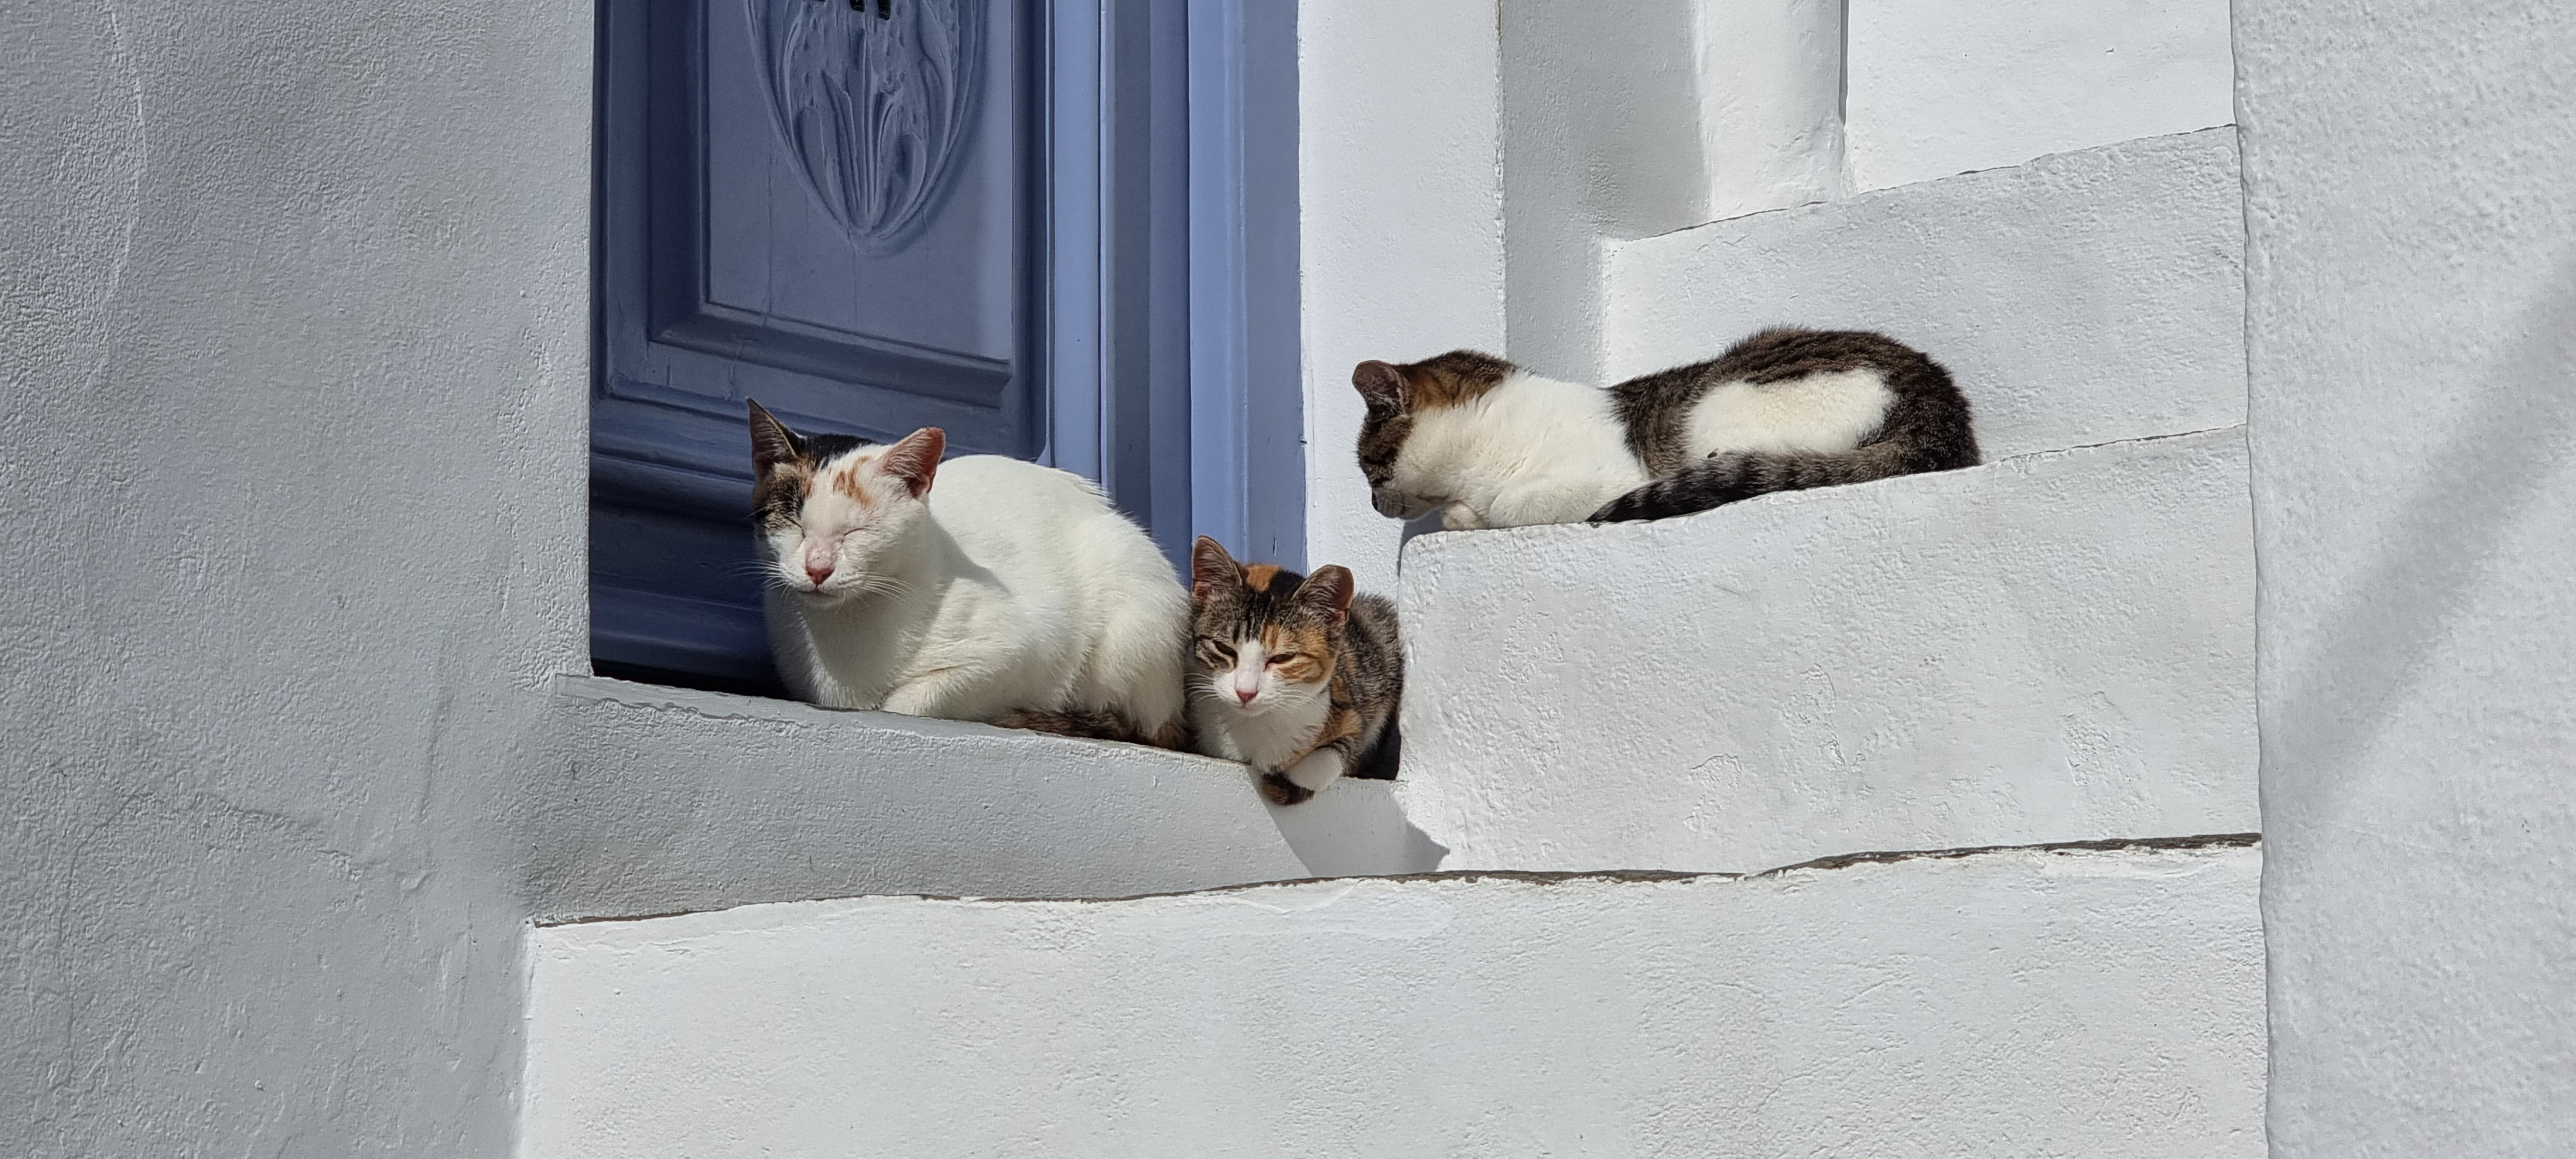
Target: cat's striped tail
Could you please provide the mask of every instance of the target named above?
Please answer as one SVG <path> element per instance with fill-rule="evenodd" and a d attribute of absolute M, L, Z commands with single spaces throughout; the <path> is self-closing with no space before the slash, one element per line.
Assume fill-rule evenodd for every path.
<path fill-rule="evenodd" d="M 1910 461 L 1901 444 L 1890 440 L 1839 453 L 1794 453 L 1744 452 L 1719 454 L 1690 464 L 1674 474 L 1655 479 L 1607 503 L 1587 518 L 1593 523 L 1664 518 L 1697 512 L 1769 493 L 1864 482 L 1928 469 Z"/>
<path fill-rule="evenodd" d="M 1024 729 L 1080 738 L 1113 740 L 1178 750 L 1185 747 L 1187 740 L 1185 726 L 1176 721 L 1158 732 L 1149 732 L 1123 714 L 1109 710 L 1083 709 L 1061 711 L 1013 710 L 1001 714 L 990 722 L 1000 727 Z"/>

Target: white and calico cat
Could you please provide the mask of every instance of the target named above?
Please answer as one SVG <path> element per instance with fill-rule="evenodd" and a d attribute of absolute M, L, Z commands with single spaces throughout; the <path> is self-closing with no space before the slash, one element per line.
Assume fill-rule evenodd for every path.
<path fill-rule="evenodd" d="M 887 446 L 843 436 L 795 433 L 755 403 L 748 404 L 755 472 L 755 528 L 766 575 L 768 632 L 780 673 L 796 696 L 821 705 L 976 721 L 1179 747 L 1185 739 L 1183 664 L 1191 602 L 1148 536 L 1110 506 L 1092 484 L 1070 473 L 1002 456 L 965 456 L 943 463 L 944 432 L 927 427 Z"/>
<path fill-rule="evenodd" d="M 1192 655 L 1198 668 L 1192 704 L 1193 733 L 1199 752 L 1248 764 L 1265 799 L 1276 805 L 1300 804 L 1345 775 L 1393 778 L 1396 720 L 1402 695 L 1403 663 L 1396 608 L 1382 597 L 1356 594 L 1349 569 L 1329 564 L 1303 576 L 1271 564 L 1240 564 L 1214 539 L 1202 536 L 1195 543 L 1192 572 Z"/>
<path fill-rule="evenodd" d="M 1356 449 L 1379 512 L 1406 520 L 1438 509 L 1448 529 L 1661 518 L 1694 512 L 1763 494 L 1970 466 L 1980 461 L 1967 400 L 1937 361 L 1875 332 L 1782 329 L 1755 333 L 1713 360 L 1641 376 L 1604 389 L 1541 378 L 1491 355 L 1461 350 L 1406 365 L 1362 361 L 1352 377 L 1368 408 Z"/>

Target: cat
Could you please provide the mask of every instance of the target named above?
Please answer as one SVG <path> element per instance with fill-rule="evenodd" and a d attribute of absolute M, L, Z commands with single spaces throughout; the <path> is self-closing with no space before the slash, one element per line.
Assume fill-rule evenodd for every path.
<path fill-rule="evenodd" d="M 1199 537 L 1192 557 L 1193 660 L 1197 668 L 1189 713 L 1198 751 L 1251 766 L 1264 799 L 1281 806 L 1304 802 L 1343 775 L 1392 777 L 1396 715 L 1402 695 L 1403 663 L 1395 607 L 1381 596 L 1355 595 L 1352 573 L 1330 564 L 1305 577 L 1269 564 L 1238 564 L 1215 539 Z"/>
<path fill-rule="evenodd" d="M 1777 328 L 1747 337 L 1716 359 L 1633 378 L 1605 390 L 1538 377 L 1494 356 L 1462 350 L 1403 366 L 1368 360 L 1357 365 L 1352 380 L 1367 406 L 1357 453 L 1378 511 L 1409 520 L 1437 509 L 1447 529 L 1663 518 L 1695 512 L 1763 494 L 1971 466 L 1980 461 L 1967 401 L 1943 367 L 1919 351 L 1877 333 Z"/>
<path fill-rule="evenodd" d="M 799 434 L 749 401 L 755 479 L 754 522 L 765 579 L 768 634 L 781 676 L 797 697 L 821 705 L 974 721 L 1182 748 L 1187 736 L 1183 659 L 1191 605 L 1169 565 L 1144 532 L 1112 508 L 1092 484 L 1070 473 L 1002 456 L 974 455 L 941 462 L 945 432 L 925 427 L 888 446 L 832 434 Z"/>

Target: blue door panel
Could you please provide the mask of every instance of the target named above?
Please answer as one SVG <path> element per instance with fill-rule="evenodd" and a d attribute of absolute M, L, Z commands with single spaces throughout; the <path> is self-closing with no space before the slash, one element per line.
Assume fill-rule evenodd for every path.
<path fill-rule="evenodd" d="M 593 409 L 593 655 L 605 668 L 752 689 L 775 687 L 760 629 L 743 400 L 752 396 L 796 427 L 891 439 L 923 425 L 945 427 L 954 450 L 1035 457 L 1045 448 L 1034 259 L 1041 245 L 1031 2 L 1011 0 L 612 0 L 602 5 L 598 182 L 598 374 Z"/>

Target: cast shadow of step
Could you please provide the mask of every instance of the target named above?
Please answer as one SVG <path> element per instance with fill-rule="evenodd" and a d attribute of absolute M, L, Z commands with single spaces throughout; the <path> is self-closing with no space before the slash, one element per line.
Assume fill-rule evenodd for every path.
<path fill-rule="evenodd" d="M 1344 778 L 1298 806 L 1269 806 L 1280 835 L 1313 877 L 1371 876 L 1424 873 L 1437 871 L 1449 850 L 1408 820 L 1388 781 Z"/>

